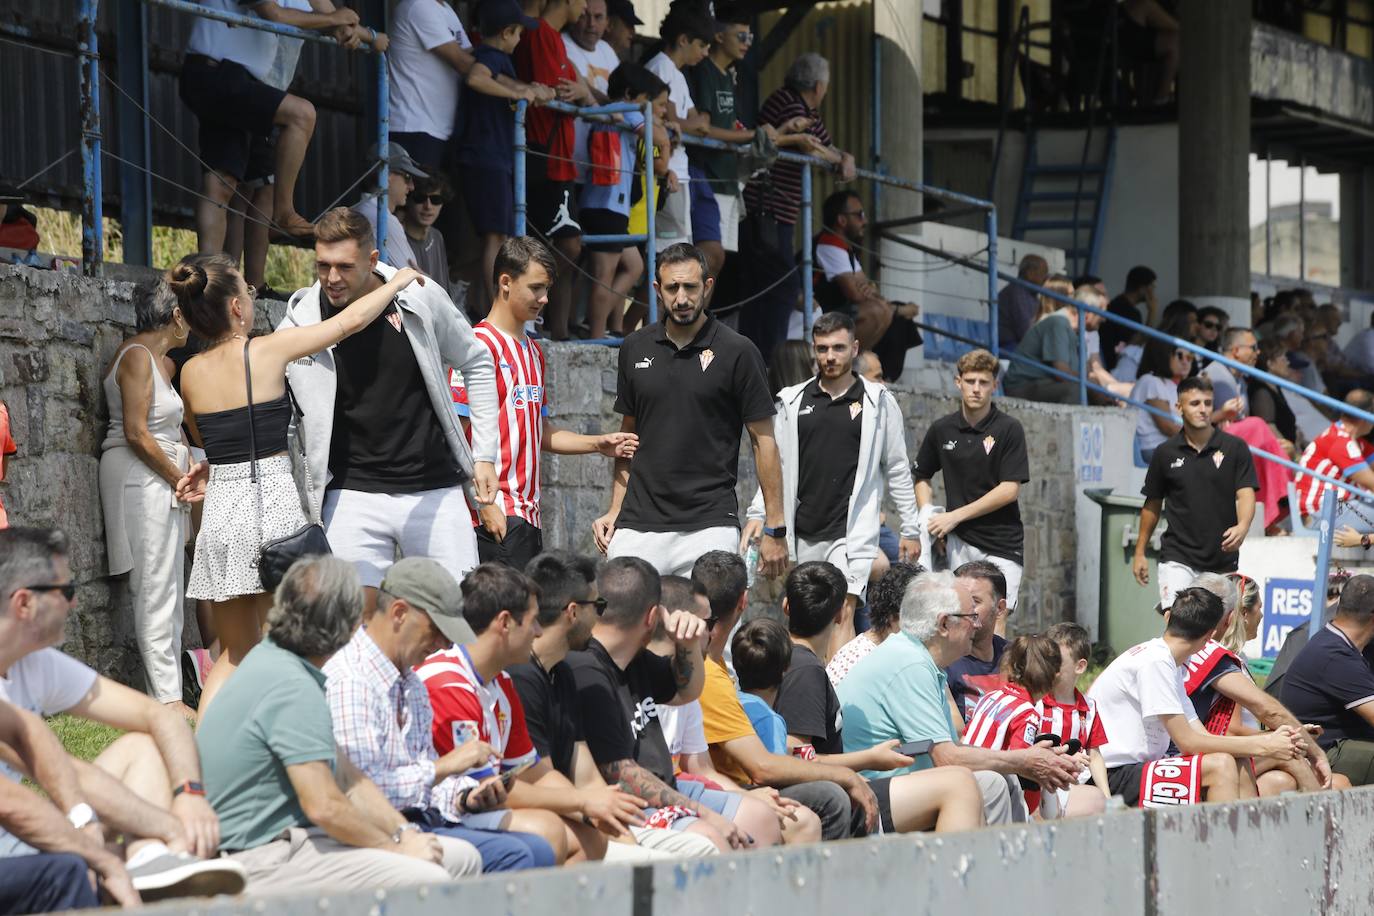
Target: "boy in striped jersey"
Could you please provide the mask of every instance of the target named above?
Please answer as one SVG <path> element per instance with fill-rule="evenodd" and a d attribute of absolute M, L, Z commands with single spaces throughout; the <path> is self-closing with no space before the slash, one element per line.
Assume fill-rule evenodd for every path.
<path fill-rule="evenodd" d="M 1109 740 L 1095 702 L 1076 689 L 1078 678 L 1087 670 L 1092 644 L 1087 630 L 1076 623 L 1062 622 L 1049 627 L 1045 635 L 1057 645 L 1061 654 L 1061 666 L 1051 693 L 1042 699 L 1041 733 L 1058 735 L 1072 750 L 1075 742 L 1080 750 L 1088 754 L 1088 764 L 1093 784 L 1107 797 L 1111 796 L 1105 764 L 1099 748 Z"/>
<path fill-rule="evenodd" d="M 590 436 L 559 428 L 548 420 L 544 354 L 538 343 L 525 332 L 526 325 L 540 316 L 557 275 L 551 250 L 531 237 L 511 237 L 502 244 L 494 264 L 492 282 L 495 295 L 489 315 L 474 328 L 478 340 L 490 350 L 496 370 L 499 446 L 497 465 L 498 492 L 494 504 L 483 506 L 474 520 L 480 561 L 499 561 L 520 569 L 542 550 L 542 523 L 540 511 L 540 451 L 569 455 L 598 453 L 613 458 L 631 458 L 639 442 L 635 433 L 618 432 Z"/>

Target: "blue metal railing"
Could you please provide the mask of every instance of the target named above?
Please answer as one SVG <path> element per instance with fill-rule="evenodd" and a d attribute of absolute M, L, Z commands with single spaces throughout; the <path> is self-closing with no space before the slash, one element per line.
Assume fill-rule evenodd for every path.
<path fill-rule="evenodd" d="M 100 60 L 96 25 L 100 0 L 78 0 L 78 58 L 80 70 L 83 195 L 82 222 L 83 271 L 89 276 L 97 273 L 103 258 L 103 182 L 101 173 L 102 137 L 99 96 L 100 82 Z M 378 180 L 381 190 L 377 202 L 376 241 L 378 250 L 384 252 L 389 211 L 387 207 L 388 170 L 386 148 L 389 141 L 389 81 L 386 55 L 365 44 L 367 51 L 377 55 L 377 110 Z M 191 15 L 221 21 L 233 26 L 259 30 L 299 39 L 329 44 L 336 44 L 331 35 L 272 22 L 255 16 L 243 15 L 206 7 L 190 0 L 142 0 L 145 4 L 165 7 Z"/>

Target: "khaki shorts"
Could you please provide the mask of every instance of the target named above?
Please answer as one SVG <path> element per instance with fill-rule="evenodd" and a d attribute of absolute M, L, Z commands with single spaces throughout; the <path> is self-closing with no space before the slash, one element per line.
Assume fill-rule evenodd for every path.
<path fill-rule="evenodd" d="M 675 192 L 668 194 L 661 209 L 656 213 L 655 226 L 655 251 L 660 251 L 673 244 L 690 242 L 692 236 L 690 216 L 689 185 L 684 181 Z"/>

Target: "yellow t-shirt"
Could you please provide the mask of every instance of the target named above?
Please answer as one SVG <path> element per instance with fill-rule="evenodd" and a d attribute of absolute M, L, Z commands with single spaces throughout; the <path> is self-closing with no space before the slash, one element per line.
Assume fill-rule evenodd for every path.
<path fill-rule="evenodd" d="M 752 724 L 741 704 L 736 689 L 724 664 L 708 657 L 706 661 L 704 687 L 699 701 L 702 709 L 704 735 L 709 746 L 712 759 L 719 771 L 739 783 L 746 785 L 750 784 L 749 776 L 721 746 L 725 742 L 747 736 L 757 736 Z"/>

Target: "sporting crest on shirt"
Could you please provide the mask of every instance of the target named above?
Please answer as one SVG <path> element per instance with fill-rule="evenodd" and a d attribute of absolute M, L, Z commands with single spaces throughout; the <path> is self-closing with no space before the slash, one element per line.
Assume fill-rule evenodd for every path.
<path fill-rule="evenodd" d="M 479 737 L 477 723 L 470 720 L 456 720 L 451 723 L 452 738 L 454 747 L 458 747 Z"/>
<path fill-rule="evenodd" d="M 702 371 L 705 372 L 714 359 L 714 354 L 712 350 L 708 348 L 702 351 L 699 355 L 699 359 Z"/>
<path fill-rule="evenodd" d="M 1213 454 L 1212 459 L 1215 467 L 1219 470 L 1224 460 L 1224 452 L 1218 451 Z"/>
<path fill-rule="evenodd" d="M 399 312 L 393 309 L 393 310 L 387 313 L 386 317 L 389 322 L 398 333 L 402 330 L 401 318 Z"/>
<path fill-rule="evenodd" d="M 989 454 L 997 442 L 994 437 L 989 435 L 982 440 L 982 444 L 986 454 Z"/>
<path fill-rule="evenodd" d="M 862 410 L 862 404 L 859 402 L 852 402 L 849 406 L 849 413 L 851 421 L 857 418 L 860 414 Z"/>

